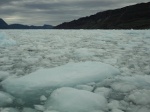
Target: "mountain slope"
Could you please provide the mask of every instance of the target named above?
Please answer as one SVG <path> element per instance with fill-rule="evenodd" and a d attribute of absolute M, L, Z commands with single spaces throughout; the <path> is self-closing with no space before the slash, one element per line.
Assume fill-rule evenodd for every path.
<path fill-rule="evenodd" d="M 0 17 L 0 29 L 3 29 L 1 28 L 6 29 L 8 28 L 8 24 L 2 19 Z"/>
<path fill-rule="evenodd" d="M 55 27 L 57 29 L 143 29 L 150 28 L 150 2 L 146 3 L 143 3 L 130 6 L 129 6 L 122 8 L 113 10 L 103 11 L 105 12 L 100 12 L 94 15 L 92 15 L 88 17 L 84 17 L 77 20 L 71 21 L 72 22 L 63 23 Z"/>

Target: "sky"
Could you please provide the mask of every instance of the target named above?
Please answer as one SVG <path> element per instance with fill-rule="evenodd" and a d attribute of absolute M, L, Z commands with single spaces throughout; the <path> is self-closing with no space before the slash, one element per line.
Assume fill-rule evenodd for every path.
<path fill-rule="evenodd" d="M 146 2 L 150 1 L 150 0 L 0 0 L 0 18 L 4 19 L 8 24 L 19 23 L 19 24 L 34 25 L 39 25 L 48 24 L 53 25 L 55 26 L 64 22 L 68 22 L 72 20 L 91 15 L 95 14 L 95 13 L 111 9 L 121 8 L 122 7 L 135 4 L 137 3 Z"/>

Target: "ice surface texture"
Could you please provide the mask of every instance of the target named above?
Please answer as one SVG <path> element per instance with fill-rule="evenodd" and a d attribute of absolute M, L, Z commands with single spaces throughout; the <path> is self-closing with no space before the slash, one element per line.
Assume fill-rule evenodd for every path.
<path fill-rule="evenodd" d="M 9 38 L 4 32 L 0 32 L 0 47 L 3 47 L 15 45 L 16 43 L 13 39 Z"/>
<path fill-rule="evenodd" d="M 2 85 L 5 90 L 9 93 L 13 94 L 16 98 L 20 98 L 24 101 L 29 103 L 34 102 L 34 103 L 39 101 L 40 100 L 40 96 L 44 95 L 48 95 L 54 90 L 61 87 L 72 87 L 80 84 L 84 84 L 92 82 L 99 82 L 104 80 L 104 79 L 113 77 L 120 74 L 119 70 L 115 68 L 110 65 L 98 62 L 82 62 L 78 63 L 69 63 L 67 64 L 62 66 L 49 69 L 41 69 L 28 75 L 21 77 L 10 77 L 2 82 Z"/>
<path fill-rule="evenodd" d="M 71 88 L 67 88 L 63 87 L 65 88 L 61 88 L 54 91 L 49 98 L 46 103 L 45 108 L 46 106 L 46 111 L 49 110 L 54 110 L 60 112 L 92 112 L 104 110 L 108 110 L 106 108 L 107 104 L 107 100 L 101 95 L 98 95 L 94 93 L 83 90 L 79 90 Z"/>
<path fill-rule="evenodd" d="M 10 95 L 9 94 L 2 91 L 0 91 L 0 107 L 4 106 L 8 106 L 13 103 L 14 97 Z"/>
<path fill-rule="evenodd" d="M 45 72 L 45 69 L 55 68 L 66 65 L 68 63 L 78 63 L 90 61 L 95 62 L 99 62 L 106 63 L 115 67 L 118 68 L 121 73 L 120 75 L 116 75 L 109 79 L 105 79 L 94 82 L 86 83 L 87 79 L 84 79 L 85 83 L 68 82 L 70 79 L 59 77 L 66 81 L 65 85 L 70 85 L 70 87 L 95 93 L 96 94 L 105 97 L 108 103 L 105 110 L 93 111 L 96 112 L 150 112 L 150 101 L 149 97 L 150 91 L 150 35 L 149 30 L 2 30 L 0 34 L 1 34 L 0 47 L 0 90 L 8 95 L 11 93 L 15 98 L 13 103 L 17 102 L 22 105 L 20 109 L 20 105 L 16 105 L 13 108 L 10 101 L 9 104 L 6 100 L 8 96 L 4 98 L 3 96 L 0 97 L 0 101 L 8 105 L 4 106 L 0 106 L 0 111 L 5 112 L 20 111 L 18 112 L 27 111 L 35 112 L 38 110 L 43 110 L 44 102 L 51 97 L 50 93 L 57 88 L 55 87 L 51 89 L 47 88 L 48 91 L 42 90 L 39 93 L 33 94 L 33 91 L 40 89 L 35 87 L 32 91 L 34 85 L 24 84 L 23 78 L 28 77 L 33 74 L 41 71 Z M 24 90 L 28 92 L 26 100 L 30 100 L 31 96 L 39 101 L 35 103 L 31 102 L 30 107 L 25 107 L 28 105 L 23 105 L 24 103 L 20 98 L 19 100 L 17 96 L 25 98 L 26 94 L 20 93 Z M 1 86 L 4 81 L 11 81 L 8 83 L 11 87 L 10 83 L 15 83 L 11 86 L 18 85 L 20 86 L 15 86 L 15 90 L 12 88 L 7 88 L 8 89 L 13 91 L 8 92 L 4 90 L 6 90 L 6 86 Z M 33 83 L 37 83 L 37 87 L 41 87 L 39 83 L 40 79 L 36 80 L 33 80 Z M 88 74 L 90 70 L 94 71 L 95 69 L 91 68 L 86 71 Z M 16 41 L 16 44 L 11 44 L 10 40 Z M 41 81 L 41 85 L 45 84 L 47 82 Z M 19 91 L 16 95 L 13 94 L 16 90 Z M 40 78 L 48 81 L 49 79 Z M 30 86 L 26 88 L 23 85 Z M 59 112 L 55 110 L 50 112 Z M 67 76 L 67 75 L 62 72 L 63 75 Z M 49 110 L 45 110 L 45 112 L 49 112 Z M 2 43 L 9 43 L 7 45 Z M 53 83 L 56 84 L 53 79 Z M 38 78 L 31 76 L 36 79 Z M 95 77 L 95 72 L 93 72 Z M 7 103 L 3 102 L 6 101 Z"/>

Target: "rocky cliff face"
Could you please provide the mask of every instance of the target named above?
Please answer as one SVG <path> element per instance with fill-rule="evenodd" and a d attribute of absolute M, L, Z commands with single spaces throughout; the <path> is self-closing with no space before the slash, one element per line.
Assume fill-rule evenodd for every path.
<path fill-rule="evenodd" d="M 3 29 L 7 29 L 8 28 L 8 24 L 2 19 L 0 17 L 0 29 L 3 28 Z"/>
<path fill-rule="evenodd" d="M 105 12 L 100 12 L 94 15 L 88 16 L 90 17 L 86 17 L 80 18 L 80 19 L 65 23 L 59 25 L 54 28 L 59 29 L 146 29 L 150 28 L 150 2 L 146 3 L 143 3 L 130 6 L 129 6 L 122 8 L 113 10 L 103 11 Z"/>

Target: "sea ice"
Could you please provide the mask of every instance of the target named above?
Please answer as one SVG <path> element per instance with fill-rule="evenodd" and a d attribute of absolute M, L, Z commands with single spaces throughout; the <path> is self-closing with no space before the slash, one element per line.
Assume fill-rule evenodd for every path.
<path fill-rule="evenodd" d="M 119 109 L 114 109 L 110 112 L 125 112 Z"/>
<path fill-rule="evenodd" d="M 120 101 L 114 100 L 109 103 L 108 104 L 108 108 L 113 110 L 114 109 L 118 109 L 120 107 L 119 102 Z"/>
<path fill-rule="evenodd" d="M 43 94 L 40 98 L 40 101 L 46 101 L 47 100 L 47 96 L 46 98 Z"/>
<path fill-rule="evenodd" d="M 129 111 L 127 112 L 149 112 L 150 111 L 150 107 L 148 106 L 135 105 L 133 106 L 127 110 Z"/>
<path fill-rule="evenodd" d="M 77 85 L 75 88 L 82 90 L 92 91 L 93 89 L 93 87 L 92 86 L 84 85 Z"/>
<path fill-rule="evenodd" d="M 111 89 L 103 87 L 98 87 L 100 88 L 96 88 L 94 92 L 94 93 L 103 95 L 104 96 L 106 97 L 104 98 L 109 98 L 110 92 L 111 94 Z"/>
<path fill-rule="evenodd" d="M 26 108 L 23 108 L 22 112 L 39 112 L 37 110 L 30 108 L 24 107 Z"/>
<path fill-rule="evenodd" d="M 0 107 L 5 106 L 7 106 L 13 103 L 14 97 L 10 95 L 9 94 L 2 91 L 0 91 Z"/>
<path fill-rule="evenodd" d="M 34 105 L 34 108 L 39 111 L 44 111 L 45 109 L 46 108 L 42 105 Z"/>
<path fill-rule="evenodd" d="M 90 59 L 90 57 L 91 57 L 95 54 L 89 51 L 90 50 L 83 48 L 82 48 L 75 50 L 75 52 L 73 53 L 73 57 L 78 60 Z"/>
<path fill-rule="evenodd" d="M 8 77 L 9 75 L 9 73 L 8 72 L 0 71 L 0 81 L 1 81 Z"/>
<path fill-rule="evenodd" d="M 0 32 L 0 47 L 5 47 L 13 45 L 17 44 L 16 43 L 13 39 L 9 38 L 8 37 L 4 32 Z"/>
<path fill-rule="evenodd" d="M 29 106 L 42 105 L 45 103 L 48 97 L 55 89 L 65 86 L 94 92 L 98 95 L 102 95 L 108 100 L 109 104 L 107 105 L 108 111 L 112 112 L 150 112 L 150 101 L 149 97 L 150 83 L 150 36 L 149 30 L 1 30 L 0 35 L 0 90 L 12 95 L 16 97 L 13 103 L 6 103 L 10 106 L 14 106 L 22 111 L 20 108 L 20 104 L 24 108 L 25 108 L 24 101 L 26 101 Z M 99 72 L 104 69 L 107 72 L 113 73 L 112 69 L 105 69 L 105 67 L 101 68 L 98 64 L 98 66 L 89 63 L 87 67 L 81 66 L 81 62 L 85 61 L 90 61 L 107 63 L 119 69 L 122 72 L 118 75 L 111 75 L 111 78 L 107 77 L 106 73 Z M 8 108 L 4 108 L 0 106 L 0 111 L 10 112 Z M 76 62 L 80 62 L 76 65 L 80 65 L 76 70 L 72 67 Z M 36 110 L 31 109 L 24 109 L 28 112 Z M 94 110 L 96 111 L 91 112 L 108 112 L 106 111 Z M 95 69 L 100 73 L 100 75 L 96 75 Z M 52 110 L 50 111 L 48 110 L 44 112 L 59 112 Z M 0 102 L 6 101 L 7 97 L 6 99 L 0 100 Z M 72 64 L 67 64 L 68 66 L 64 64 L 72 62 Z M 41 68 L 49 68 L 47 69 L 39 69 Z M 9 109 L 13 112 L 14 107 L 13 109 Z M 69 72 L 67 68 L 70 70 Z M 13 75 L 17 75 L 16 77 Z"/>
<path fill-rule="evenodd" d="M 0 111 L 2 112 L 21 112 L 17 109 L 13 108 L 5 108 Z"/>
<path fill-rule="evenodd" d="M 148 75 L 136 75 L 132 76 L 122 76 L 124 77 L 120 76 L 122 77 L 117 77 L 115 81 L 111 86 L 114 90 L 122 92 L 128 92 L 138 88 L 141 89 L 150 89 L 150 76 Z"/>
<path fill-rule="evenodd" d="M 142 90 L 136 90 L 131 93 L 128 98 L 128 100 L 134 102 L 135 104 L 142 105 L 146 105 L 150 104 L 150 95 L 149 97 L 150 93 L 150 90 L 146 90 L 144 89 Z"/>
<path fill-rule="evenodd" d="M 19 98 L 26 102 L 31 103 L 31 104 L 36 102 L 36 103 L 40 101 L 40 97 L 43 95 L 47 96 L 54 90 L 61 87 L 71 87 L 82 84 L 86 84 L 86 83 L 102 81 L 107 78 L 113 77 L 120 74 L 119 70 L 110 65 L 98 62 L 81 62 L 79 63 L 69 63 L 65 65 L 62 66 L 49 69 L 42 69 L 25 76 L 21 77 L 10 77 L 5 80 L 2 82 L 2 86 L 7 92 L 12 94 L 13 95 L 17 98 Z"/>
<path fill-rule="evenodd" d="M 131 85 L 131 83 L 123 82 L 116 83 L 118 82 L 114 83 L 110 86 L 114 89 L 112 90 L 115 90 L 119 92 L 129 92 L 137 88 L 136 87 L 135 85 Z"/>
<path fill-rule="evenodd" d="M 102 110 L 107 110 L 107 101 L 102 95 L 98 95 L 94 93 L 83 90 L 80 90 L 72 88 L 67 87 L 63 87 L 63 88 L 58 89 L 54 91 L 48 99 L 45 105 L 46 109 L 46 111 L 45 112 L 53 110 L 60 112 L 97 112 Z"/>

